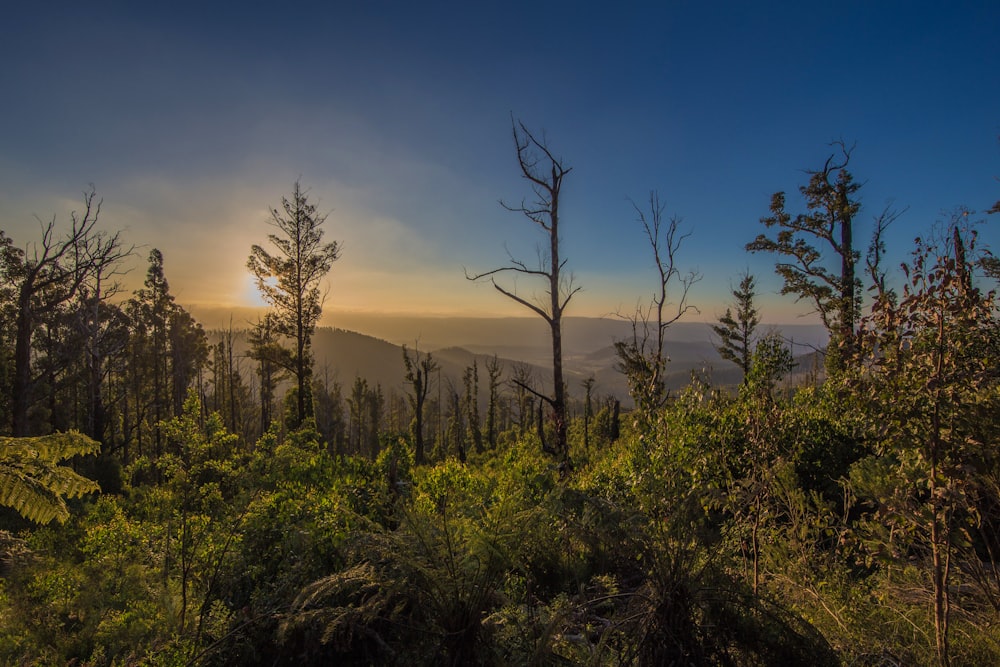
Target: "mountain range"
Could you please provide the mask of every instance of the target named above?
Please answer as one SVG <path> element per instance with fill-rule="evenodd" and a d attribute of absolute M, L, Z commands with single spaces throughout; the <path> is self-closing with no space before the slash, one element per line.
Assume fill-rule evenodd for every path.
<path fill-rule="evenodd" d="M 340 383 L 346 393 L 356 376 L 389 390 L 405 391 L 402 346 L 432 355 L 439 365 L 441 382 L 460 388 L 463 370 L 476 361 L 479 366 L 481 390 L 487 385 L 485 363 L 495 355 L 503 364 L 505 381 L 516 364 L 524 364 L 541 387 L 551 380 L 551 341 L 547 324 L 539 318 L 426 317 L 405 315 L 339 314 L 343 327 L 318 327 L 312 340 L 316 377 Z M 614 343 L 631 337 L 631 323 L 622 319 L 570 317 L 564 319 L 563 340 L 564 370 L 570 394 L 582 395 L 582 381 L 593 376 L 595 396 L 613 395 L 628 404 L 627 387 L 623 375 L 618 371 Z M 666 331 L 666 352 L 670 358 L 666 384 L 673 391 L 689 384 L 693 372 L 710 380 L 716 386 L 734 386 L 742 380 L 740 368 L 721 358 L 715 347 L 718 341 L 708 323 L 678 322 Z M 797 325 L 761 327 L 761 331 L 778 331 L 791 343 L 798 363 L 796 374 L 802 376 L 822 366 L 814 350 L 825 343 L 825 330 L 819 325 Z"/>

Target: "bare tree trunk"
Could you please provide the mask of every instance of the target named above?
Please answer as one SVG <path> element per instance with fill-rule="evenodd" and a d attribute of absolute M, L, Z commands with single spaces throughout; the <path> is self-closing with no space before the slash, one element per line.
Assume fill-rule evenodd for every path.
<path fill-rule="evenodd" d="M 571 276 L 565 281 L 563 272 L 565 260 L 561 259 L 559 246 L 560 198 L 563 179 L 571 170 L 552 154 L 545 142 L 535 138 L 525 125 L 512 119 L 512 131 L 520 170 L 523 178 L 529 182 L 536 200 L 530 204 L 523 201 L 517 206 L 502 205 L 510 211 L 521 213 L 545 233 L 548 239 L 548 257 L 540 257 L 536 268 L 530 267 L 527 263 L 511 258 L 510 265 L 475 275 L 466 275 L 472 281 L 489 277 L 496 290 L 543 318 L 550 327 L 553 359 L 553 386 L 551 395 L 545 395 L 523 387 L 551 406 L 555 440 L 549 451 L 566 464 L 569 459 L 567 433 L 566 400 L 562 361 L 562 314 L 579 287 L 573 287 Z M 519 295 L 515 289 L 508 289 L 497 283 L 496 276 L 506 271 L 545 280 L 549 296 L 548 303 L 534 302 Z"/>

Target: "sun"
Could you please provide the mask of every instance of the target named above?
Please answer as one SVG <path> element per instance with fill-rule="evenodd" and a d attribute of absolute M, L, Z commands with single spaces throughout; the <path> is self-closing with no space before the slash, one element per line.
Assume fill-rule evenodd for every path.
<path fill-rule="evenodd" d="M 242 305 L 258 308 L 269 306 L 258 289 L 255 277 L 249 274 L 245 274 L 243 281 L 243 287 L 239 302 Z M 276 279 L 269 279 L 268 283 L 276 284 Z"/>

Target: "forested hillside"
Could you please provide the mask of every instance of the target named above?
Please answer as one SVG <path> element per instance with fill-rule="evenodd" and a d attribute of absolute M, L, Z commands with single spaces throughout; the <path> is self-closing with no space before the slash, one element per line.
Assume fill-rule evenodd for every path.
<path fill-rule="evenodd" d="M 248 267 L 270 310 L 247 330 L 206 331 L 172 295 L 162 253 L 151 250 L 143 286 L 127 295 L 118 284 L 121 261 L 135 251 L 99 224 L 100 200 L 91 192 L 67 226 L 43 225 L 41 238 L 15 240 L 0 231 L 0 659 L 6 664 L 97 665 L 506 665 L 979 665 L 1000 663 L 1000 331 L 994 287 L 998 262 L 978 241 L 976 216 L 964 209 L 917 239 L 899 271 L 885 265 L 888 211 L 876 220 L 874 236 L 860 244 L 852 235 L 861 186 L 846 169 L 852 153 L 843 145 L 799 187 L 806 209 L 790 212 L 782 191 L 775 194 L 759 235 L 748 229 L 746 251 L 773 256 L 787 296 L 815 307 L 829 342 L 819 354 L 796 359 L 787 339 L 762 327 L 754 276 L 744 272 L 713 332 L 718 375 L 671 365 L 695 344 L 666 335 L 691 310 L 687 290 L 699 277 L 678 269 L 685 234 L 652 195 L 647 208 L 636 206 L 659 277 L 651 301 L 623 317 L 626 332 L 583 354 L 563 350 L 563 316 L 578 288 L 560 271 L 558 217 L 561 180 L 571 172 L 522 123 L 512 125 L 519 166 L 539 202 L 508 206 L 542 231 L 548 253 L 537 267 L 519 260 L 466 278 L 486 282 L 538 319 L 539 341 L 509 343 L 546 350 L 533 364 L 459 347 L 405 346 L 317 325 L 322 309 L 321 284 L 343 249 L 323 240 L 323 219 L 300 186 L 272 212 L 274 234 L 248 249 Z M 511 277 L 539 281 L 546 300 L 530 300 Z M 609 390 L 612 368 L 629 400 Z"/>

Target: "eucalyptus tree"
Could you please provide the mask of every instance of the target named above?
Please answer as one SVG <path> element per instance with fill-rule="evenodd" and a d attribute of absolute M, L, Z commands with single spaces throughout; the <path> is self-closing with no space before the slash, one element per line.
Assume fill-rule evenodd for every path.
<path fill-rule="evenodd" d="M 553 376 L 551 395 L 541 393 L 526 385 L 522 387 L 550 406 L 556 441 L 550 446 L 543 442 L 543 447 L 564 461 L 568 459 L 566 393 L 563 375 L 562 340 L 562 316 L 571 299 L 581 289 L 573 284 L 572 275 L 566 276 L 564 272 L 566 261 L 560 254 L 560 202 L 564 178 L 573 170 L 549 149 L 545 140 L 536 138 L 521 121 L 512 121 L 512 133 L 519 167 L 522 177 L 529 182 L 534 198 L 530 203 L 523 199 L 519 205 L 500 204 L 506 209 L 523 215 L 545 234 L 547 249 L 540 252 L 536 265 L 511 256 L 509 265 L 472 275 L 467 274 L 468 279 L 474 281 L 489 279 L 497 291 L 541 317 L 549 326 L 551 334 Z M 517 286 L 505 286 L 497 281 L 498 276 L 505 274 L 538 278 L 544 285 L 548 300 L 531 300 L 518 291 Z"/>
<path fill-rule="evenodd" d="M 120 305 L 113 302 L 122 289 L 119 279 L 124 273 L 119 261 L 134 252 L 134 246 L 125 248 L 120 239 L 120 232 L 110 233 L 98 231 L 92 239 L 92 271 L 79 292 L 76 321 L 83 338 L 81 353 L 85 370 L 86 404 L 83 428 L 88 435 L 105 444 L 107 426 L 113 419 L 104 400 L 105 388 L 111 369 L 111 359 L 124 352 L 127 339 L 127 321 Z"/>
<path fill-rule="evenodd" d="M 163 441 L 159 423 L 180 414 L 188 391 L 208 357 L 207 338 L 200 324 L 182 307 L 176 303 L 165 274 L 163 254 L 156 248 L 149 253 L 149 265 L 143 288 L 137 290 L 126 305 L 132 328 L 129 344 L 129 392 L 131 396 L 131 425 L 127 436 L 135 435 L 141 452 L 144 435 L 151 433 L 156 457 L 163 453 Z"/>
<path fill-rule="evenodd" d="M 100 234 L 97 229 L 101 205 L 94 192 L 84 193 L 82 213 L 71 212 L 69 230 L 62 236 L 58 236 L 55 217 L 46 223 L 41 223 L 42 235 L 40 240 L 21 249 L 14 249 L 11 244 L 4 243 L 4 279 L 13 285 L 15 334 L 12 389 L 11 430 L 14 436 L 28 436 L 28 412 L 34 396 L 34 380 L 32 368 L 32 344 L 40 319 L 62 308 L 73 300 L 95 275 L 100 275 L 132 251 L 122 247 L 117 234 L 109 236 Z"/>
<path fill-rule="evenodd" d="M 413 420 L 411 424 L 411 433 L 413 438 L 415 451 L 414 455 L 416 464 L 425 463 L 426 457 L 424 438 L 424 407 L 430 391 L 431 376 L 433 372 L 439 370 L 439 366 L 430 353 L 421 356 L 419 349 L 415 349 L 412 356 L 404 344 L 402 351 L 406 373 L 404 381 L 412 387 L 412 392 L 407 396 L 413 413 Z"/>
<path fill-rule="evenodd" d="M 634 314 L 623 316 L 631 323 L 632 337 L 615 342 L 616 353 L 619 358 L 619 368 L 626 377 L 631 395 L 641 416 L 648 416 L 653 410 L 662 407 L 667 397 L 664 379 L 666 364 L 669 359 L 665 350 L 665 338 L 668 328 L 690 311 L 697 312 L 697 308 L 688 302 L 689 289 L 702 277 L 695 270 L 683 274 L 678 265 L 678 253 L 689 233 L 681 230 L 681 219 L 675 216 L 668 219 L 664 217 L 665 207 L 660 201 L 659 194 L 654 190 L 649 197 L 649 214 L 633 203 L 653 256 L 658 278 L 655 291 L 649 303 L 637 306 Z"/>
<path fill-rule="evenodd" d="M 488 446 L 492 449 L 496 444 L 498 413 L 498 396 L 500 381 L 503 371 L 503 364 L 499 361 L 498 357 L 495 355 L 486 361 L 486 367 L 488 378 L 488 399 L 486 433 Z"/>
<path fill-rule="evenodd" d="M 976 248 L 975 231 L 963 228 L 961 216 L 951 222 L 946 237 L 936 242 L 917 238 L 912 261 L 903 265 L 905 278 L 899 298 L 883 298 L 875 302 L 871 315 L 862 320 L 858 348 L 862 363 L 853 374 L 858 393 L 871 399 L 873 432 L 873 455 L 857 463 L 851 473 L 851 483 L 870 513 L 872 551 L 908 555 L 908 566 L 922 569 L 929 584 L 938 664 L 949 665 L 952 605 L 975 588 L 967 585 L 988 556 L 987 567 L 996 572 L 995 544 L 996 491 L 1000 468 L 995 446 L 998 436 L 997 422 L 1000 349 L 1000 327 L 995 308 L 995 293 L 982 291 L 973 282 L 973 273 L 984 253 Z M 990 583 L 988 596 L 994 596 L 996 583 Z"/>
<path fill-rule="evenodd" d="M 847 169 L 853 151 L 842 142 L 835 142 L 840 154 L 830 154 L 821 169 L 809 172 L 809 183 L 798 188 L 806 203 L 806 212 L 792 216 L 786 209 L 786 197 L 784 192 L 773 193 L 770 207 L 771 215 L 759 219 L 765 227 L 778 229 L 774 238 L 761 233 L 745 247 L 750 252 L 772 252 L 778 257 L 775 272 L 784 279 L 782 294 L 795 294 L 799 300 L 811 301 L 831 337 L 829 367 L 836 369 L 842 359 L 846 359 L 854 346 L 855 330 L 860 310 L 860 283 L 855 272 L 860 256 L 854 245 L 854 219 L 860 209 L 856 194 L 861 186 Z"/>
<path fill-rule="evenodd" d="M 308 201 L 306 193 L 296 181 L 291 199 L 283 197 L 281 209 L 271 208 L 269 223 L 278 231 L 267 236 L 274 249 L 273 254 L 257 244 L 252 246 L 247 266 L 256 279 L 257 288 L 266 302 L 272 306 L 272 320 L 276 333 L 291 339 L 294 348 L 281 358 L 284 366 L 296 378 L 297 398 L 297 425 L 313 415 L 313 407 L 310 399 L 312 367 L 310 352 L 312 336 L 322 311 L 320 283 L 339 256 L 340 248 L 337 242 L 323 243 L 323 224 L 327 217 L 318 213 L 316 206 Z"/>

